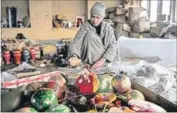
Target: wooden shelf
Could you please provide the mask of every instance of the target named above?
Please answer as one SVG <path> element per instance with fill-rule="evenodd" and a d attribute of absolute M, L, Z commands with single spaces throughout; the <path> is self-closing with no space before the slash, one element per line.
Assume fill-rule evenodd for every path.
<path fill-rule="evenodd" d="M 74 30 L 78 31 L 80 29 L 78 28 L 53 28 L 52 27 L 53 31 L 64 31 L 73 30 L 76 31 Z"/>

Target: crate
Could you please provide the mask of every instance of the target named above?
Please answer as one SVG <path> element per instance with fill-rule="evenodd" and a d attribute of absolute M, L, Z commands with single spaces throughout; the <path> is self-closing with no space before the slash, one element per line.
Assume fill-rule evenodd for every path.
<path fill-rule="evenodd" d="M 60 72 L 58 71 L 54 71 L 52 72 L 46 73 L 34 76 L 28 77 L 23 78 L 11 81 L 8 81 L 1 83 L 1 87 L 4 88 L 16 88 L 20 86 L 29 84 L 35 82 L 47 82 L 50 78 L 51 77 L 60 75 Z"/>
<path fill-rule="evenodd" d="M 143 93 L 147 101 L 153 102 L 154 103 L 162 107 L 168 111 L 169 112 L 176 112 L 177 110 L 177 104 L 170 101 L 160 95 L 149 89 L 136 82 L 132 80 L 131 79 L 132 87 L 132 88 L 138 90 Z"/>

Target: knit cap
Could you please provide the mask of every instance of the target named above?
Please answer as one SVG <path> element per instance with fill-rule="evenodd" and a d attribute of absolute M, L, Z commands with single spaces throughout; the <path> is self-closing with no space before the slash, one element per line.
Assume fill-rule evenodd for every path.
<path fill-rule="evenodd" d="M 93 6 L 92 5 L 91 12 L 90 11 L 91 15 L 95 15 L 100 16 L 104 18 L 105 16 L 105 10 L 106 8 L 104 4 L 100 2 L 96 2 Z"/>

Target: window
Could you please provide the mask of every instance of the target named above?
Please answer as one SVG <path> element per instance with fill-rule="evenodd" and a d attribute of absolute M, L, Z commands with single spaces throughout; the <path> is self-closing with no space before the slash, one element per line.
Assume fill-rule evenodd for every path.
<path fill-rule="evenodd" d="M 144 7 L 142 8 L 148 9 L 148 4 L 147 6 L 148 1 L 144 0 L 142 1 L 141 2 L 141 7 Z"/>
<path fill-rule="evenodd" d="M 154 22 L 155 21 L 157 20 L 157 5 L 158 1 L 154 0 L 156 1 L 151 1 L 150 4 L 150 21 Z"/>
<path fill-rule="evenodd" d="M 165 15 L 169 16 L 169 18 L 168 22 L 177 22 L 177 1 L 175 0 L 142 0 L 141 3 L 141 7 L 145 8 L 149 12 L 150 22 L 151 20 L 153 22 L 157 20 L 157 15 Z"/>
<path fill-rule="evenodd" d="M 162 14 L 169 15 L 170 15 L 170 0 L 163 0 L 162 5 Z"/>
<path fill-rule="evenodd" d="M 175 17 L 172 19 L 174 20 L 172 21 L 177 23 L 177 1 L 173 1 L 175 2 L 174 5 L 175 3 L 173 10 L 174 8 L 174 13 L 173 17 Z"/>
<path fill-rule="evenodd" d="M 26 27 L 30 27 L 31 22 L 30 24 L 29 8 L 29 1 L 27 0 L 2 0 L 1 3 L 1 27 L 4 28 L 13 28 Z"/>

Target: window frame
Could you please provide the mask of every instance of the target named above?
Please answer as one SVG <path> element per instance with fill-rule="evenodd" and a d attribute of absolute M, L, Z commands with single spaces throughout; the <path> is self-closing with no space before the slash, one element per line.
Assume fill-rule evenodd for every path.
<path fill-rule="evenodd" d="M 169 0 L 170 2 L 170 7 L 169 18 L 168 22 L 172 23 L 176 23 L 177 21 L 177 1 L 175 0 Z M 165 0 L 158 0 L 157 7 L 157 16 L 162 14 L 163 1 Z M 151 5 L 150 5 L 152 1 L 153 0 L 147 0 L 147 9 L 149 17 L 152 18 L 150 17 L 151 13 L 150 8 L 151 10 Z M 141 6 L 143 5 L 141 4 L 140 4 Z"/>

